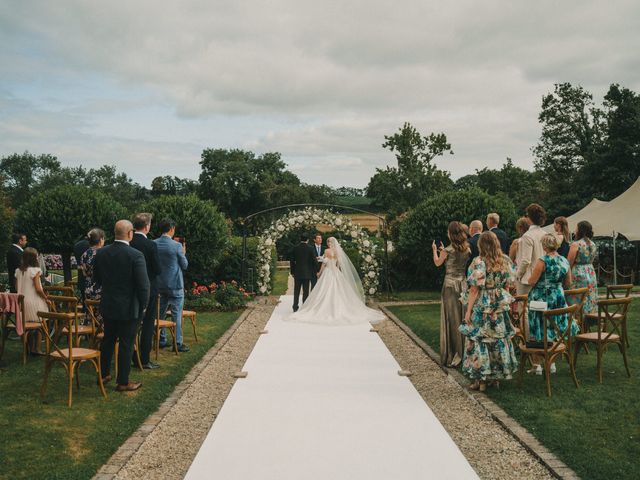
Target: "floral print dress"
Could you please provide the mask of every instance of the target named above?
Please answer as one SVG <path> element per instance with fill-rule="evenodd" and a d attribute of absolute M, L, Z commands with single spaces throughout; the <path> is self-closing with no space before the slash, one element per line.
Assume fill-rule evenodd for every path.
<path fill-rule="evenodd" d="M 81 258 L 80 264 L 84 274 L 85 280 L 85 298 L 92 300 L 100 300 L 101 296 L 102 286 L 94 280 L 93 272 L 97 250 L 97 248 L 90 248 L 84 252 Z"/>
<path fill-rule="evenodd" d="M 569 263 L 567 259 L 559 255 L 545 255 L 539 259 L 545 263 L 545 270 L 538 281 L 529 293 L 528 301 L 546 301 L 548 310 L 562 308 L 567 306 L 562 284 L 569 270 Z M 543 326 L 543 312 L 529 309 L 528 313 L 529 323 L 529 340 L 544 341 Z M 556 317 L 555 321 L 558 327 L 563 331 L 566 329 L 569 316 L 567 313 Z M 548 325 L 547 332 L 547 338 L 550 342 L 556 339 L 555 332 L 550 324 Z M 578 334 L 579 328 L 574 319 L 571 329 L 572 335 Z"/>
<path fill-rule="evenodd" d="M 571 289 L 577 289 L 587 287 L 589 290 L 583 306 L 583 313 L 597 313 L 598 309 L 597 301 L 598 297 L 596 273 L 593 264 L 597 256 L 597 248 L 594 243 L 585 239 L 581 239 L 576 242 L 578 248 L 574 264 L 572 268 L 572 282 Z M 579 296 L 568 295 L 566 300 L 569 305 L 579 303 Z"/>
<path fill-rule="evenodd" d="M 503 271 L 487 272 L 485 263 L 481 257 L 476 257 L 468 268 L 468 286 L 475 286 L 479 289 L 478 296 L 472 310 L 470 326 L 463 322 L 459 329 L 466 339 L 462 371 L 473 380 L 493 380 L 505 378 L 509 379 L 516 370 L 518 363 L 511 340 L 515 333 L 509 314 L 510 306 L 514 300 L 508 289 L 515 287 L 515 268 L 508 256 L 503 257 L 509 268 Z M 462 299 L 463 303 L 468 303 L 468 293 L 464 292 Z"/>

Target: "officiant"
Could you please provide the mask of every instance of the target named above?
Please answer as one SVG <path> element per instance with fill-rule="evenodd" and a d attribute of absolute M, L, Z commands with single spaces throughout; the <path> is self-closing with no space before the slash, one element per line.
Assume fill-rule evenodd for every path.
<path fill-rule="evenodd" d="M 317 268 L 316 272 L 319 273 L 321 268 L 325 249 L 323 245 L 323 240 L 321 234 L 317 233 L 314 238 L 314 242 L 311 248 L 314 250 L 314 254 L 317 260 L 316 265 Z M 312 278 L 311 283 L 311 290 L 315 287 L 318 279 L 317 275 Z"/>

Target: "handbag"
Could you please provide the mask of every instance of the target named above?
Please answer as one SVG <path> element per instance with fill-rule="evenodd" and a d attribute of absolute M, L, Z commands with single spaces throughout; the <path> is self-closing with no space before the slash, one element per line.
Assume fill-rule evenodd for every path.
<path fill-rule="evenodd" d="M 546 301 L 538 300 L 533 300 L 529 302 L 529 309 L 533 311 L 542 312 L 548 310 L 548 304 Z M 545 266 L 545 273 L 544 271 L 545 279 L 545 296 L 549 295 L 548 294 L 548 288 L 546 268 L 546 263 Z"/>

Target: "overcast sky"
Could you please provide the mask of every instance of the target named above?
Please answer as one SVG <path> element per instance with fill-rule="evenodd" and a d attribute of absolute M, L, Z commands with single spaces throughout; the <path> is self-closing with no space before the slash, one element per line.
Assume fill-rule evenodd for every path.
<path fill-rule="evenodd" d="M 508 156 L 519 166 L 532 167 L 531 149 L 541 132 L 537 119 L 542 95 L 552 90 L 555 82 L 579 83 L 600 98 L 613 81 L 640 91 L 640 1 L 525 1 L 316 1 L 294 0 L 249 1 L 186 0 L 178 2 L 139 1 L 3 0 L 0 4 L 0 156 L 15 152 L 53 153 L 66 165 L 98 166 L 112 163 L 146 186 L 156 175 L 198 176 L 202 148 L 245 148 L 256 152 L 279 151 L 291 169 L 307 182 L 364 187 L 376 168 L 395 163 L 392 154 L 381 148 L 385 134 L 393 133 L 407 120 L 424 133 L 445 131 L 456 153 L 438 162 L 456 178 L 485 166 L 499 167 Z"/>

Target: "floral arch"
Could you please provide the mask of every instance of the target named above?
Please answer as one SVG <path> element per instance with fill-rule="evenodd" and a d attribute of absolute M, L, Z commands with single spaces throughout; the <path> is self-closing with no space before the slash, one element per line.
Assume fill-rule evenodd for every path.
<path fill-rule="evenodd" d="M 271 223 L 259 238 L 257 263 L 258 267 L 258 289 L 261 294 L 268 294 L 271 290 L 272 285 L 271 268 L 271 252 L 277 241 L 290 231 L 303 227 L 314 227 L 318 224 L 325 224 L 350 237 L 355 243 L 362 258 L 361 273 L 365 294 L 372 296 L 378 292 L 379 284 L 379 263 L 375 255 L 377 246 L 370 238 L 367 232 L 358 224 L 348 218 L 325 209 L 310 208 L 290 211 L 285 215 Z"/>

